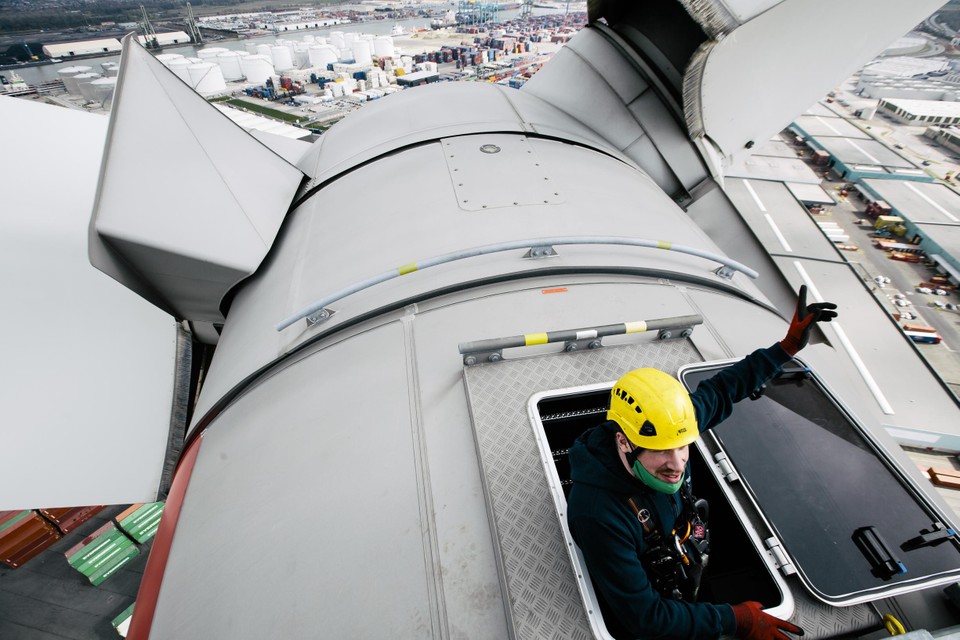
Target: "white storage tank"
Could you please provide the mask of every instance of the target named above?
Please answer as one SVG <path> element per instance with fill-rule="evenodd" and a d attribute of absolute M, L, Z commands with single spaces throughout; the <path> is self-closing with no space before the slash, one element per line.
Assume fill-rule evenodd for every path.
<path fill-rule="evenodd" d="M 119 72 L 119 64 L 115 62 L 105 62 L 101 64 L 103 72 L 102 76 L 109 77 L 117 77 Z"/>
<path fill-rule="evenodd" d="M 335 31 L 330 33 L 330 43 L 338 50 L 343 49 L 345 45 L 344 33 L 339 31 Z"/>
<path fill-rule="evenodd" d="M 351 44 L 351 49 L 353 53 L 354 60 L 359 63 L 368 64 L 372 61 L 372 51 L 370 42 L 363 40 L 358 40 Z"/>
<path fill-rule="evenodd" d="M 89 86 L 93 96 L 90 100 L 104 104 L 110 102 L 117 83 L 117 76 L 98 78 L 92 81 Z"/>
<path fill-rule="evenodd" d="M 379 36 L 373 40 L 374 53 L 379 58 L 391 58 L 395 56 L 393 39 L 388 36 Z"/>
<path fill-rule="evenodd" d="M 291 52 L 285 45 L 277 45 L 271 48 L 271 51 L 274 68 L 278 71 L 284 71 L 294 67 Z"/>
<path fill-rule="evenodd" d="M 58 74 L 63 75 L 76 75 L 82 73 L 87 73 L 92 71 L 92 67 L 83 65 L 76 65 L 62 68 L 58 70 Z"/>
<path fill-rule="evenodd" d="M 309 62 L 310 66 L 318 68 L 322 70 L 327 69 L 328 65 L 338 61 L 338 54 L 332 45 L 315 45 L 309 48 Z"/>
<path fill-rule="evenodd" d="M 294 63 L 297 68 L 301 68 L 308 66 L 309 58 L 309 50 L 312 45 L 311 43 L 301 42 L 294 43 L 293 54 Z"/>
<path fill-rule="evenodd" d="M 191 85 L 200 95 L 207 96 L 226 91 L 226 86 L 223 75 L 219 66 L 212 63 L 204 62 L 192 65 L 188 69 Z"/>
<path fill-rule="evenodd" d="M 98 73 L 84 73 L 73 76 L 73 80 L 77 83 L 77 93 L 88 101 L 92 100 L 92 92 L 89 87 L 90 84 L 101 77 Z"/>
<path fill-rule="evenodd" d="M 71 66 L 62 68 L 57 71 L 58 77 L 63 81 L 65 89 L 72 94 L 78 94 L 78 83 L 73 79 L 76 75 L 90 72 L 92 68 L 88 66 Z"/>
<path fill-rule="evenodd" d="M 272 51 L 272 46 L 265 44 L 258 44 L 256 47 L 256 55 L 265 56 L 271 61 L 271 64 L 273 64 Z"/>
<path fill-rule="evenodd" d="M 253 55 L 258 53 L 257 49 L 258 45 L 253 42 L 248 42 L 244 44 L 245 48 L 245 51 L 249 54 Z"/>
<path fill-rule="evenodd" d="M 262 84 L 275 73 L 271 58 L 261 55 L 252 55 L 241 58 L 240 62 L 242 73 L 249 83 Z"/>
<path fill-rule="evenodd" d="M 214 63 L 219 55 L 230 51 L 228 49 L 221 47 L 210 47 L 199 50 L 196 56 L 205 62 L 209 62 Z"/>
<path fill-rule="evenodd" d="M 309 44 L 314 44 L 316 40 L 315 36 L 311 34 L 305 34 L 303 38 L 302 42 Z"/>
<path fill-rule="evenodd" d="M 217 56 L 215 61 L 220 67 L 225 81 L 236 81 L 242 79 L 243 75 L 240 64 L 241 56 L 238 52 L 230 51 L 225 51 Z"/>
<path fill-rule="evenodd" d="M 164 53 L 155 55 L 156 59 L 166 66 L 172 61 L 175 60 L 185 57 L 181 54 L 176 54 L 170 53 L 162 54 Z"/>
<path fill-rule="evenodd" d="M 182 59 L 172 61 L 166 66 L 182 80 L 188 84 L 191 84 L 188 69 L 191 66 L 196 63 L 186 58 L 180 58 Z"/>

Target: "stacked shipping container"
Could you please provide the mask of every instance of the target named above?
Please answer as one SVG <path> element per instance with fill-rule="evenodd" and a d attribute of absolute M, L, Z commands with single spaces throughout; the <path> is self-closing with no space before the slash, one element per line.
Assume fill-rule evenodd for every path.
<path fill-rule="evenodd" d="M 8 511 L 0 512 L 0 561 L 12 568 L 17 568 L 51 546 L 61 538 L 62 534 L 50 523 L 35 512 L 30 510 Z"/>

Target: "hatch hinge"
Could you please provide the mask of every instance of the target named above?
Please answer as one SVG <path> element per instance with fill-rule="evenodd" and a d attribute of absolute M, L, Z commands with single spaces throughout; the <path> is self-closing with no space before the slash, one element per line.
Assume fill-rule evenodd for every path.
<path fill-rule="evenodd" d="M 722 475 L 727 482 L 731 483 L 739 480 L 739 476 L 733 467 L 725 453 L 722 452 L 715 454 L 714 459 Z"/>
<path fill-rule="evenodd" d="M 796 573 L 796 568 L 783 549 L 779 540 L 774 537 L 769 537 L 764 542 L 772 557 L 775 565 L 784 575 L 789 576 Z"/>

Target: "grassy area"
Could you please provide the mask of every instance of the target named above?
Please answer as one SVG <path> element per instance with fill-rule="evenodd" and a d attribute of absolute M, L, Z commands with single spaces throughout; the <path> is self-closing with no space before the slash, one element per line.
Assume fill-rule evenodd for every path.
<path fill-rule="evenodd" d="M 234 98 L 226 98 L 220 101 L 225 102 L 233 106 L 260 114 L 270 118 L 293 124 L 300 122 L 305 118 L 254 103 Z"/>
<path fill-rule="evenodd" d="M 208 100 L 212 103 L 223 103 L 287 123 L 296 124 L 302 128 L 323 133 L 348 114 L 344 113 L 333 119 L 328 116 L 318 118 L 313 114 L 306 114 L 298 116 L 284 112 L 241 99 L 233 98 L 229 96 L 222 96 Z"/>

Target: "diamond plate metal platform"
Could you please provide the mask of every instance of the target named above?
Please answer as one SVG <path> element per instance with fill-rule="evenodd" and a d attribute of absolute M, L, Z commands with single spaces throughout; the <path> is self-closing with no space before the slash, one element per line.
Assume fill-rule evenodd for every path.
<path fill-rule="evenodd" d="M 575 579 L 527 410 L 527 401 L 536 392 L 615 380 L 625 371 L 639 367 L 653 367 L 674 373 L 681 365 L 703 360 L 688 340 L 646 342 L 635 345 L 504 361 L 465 368 L 464 375 L 493 528 L 493 539 L 499 550 L 501 583 L 508 596 L 514 637 L 520 639 L 565 638 L 576 640 L 593 638 Z"/>
<path fill-rule="evenodd" d="M 666 340 L 587 351 L 524 358 L 466 367 L 464 377 L 481 467 L 503 591 L 507 594 L 513 639 L 565 638 L 583 640 L 594 638 L 578 588 L 527 409 L 529 399 L 534 393 L 616 380 L 624 371 L 639 367 L 654 367 L 674 374 L 683 365 L 703 360 L 689 340 Z M 868 604 L 839 608 L 815 601 L 795 578 L 788 581 L 797 607 L 791 621 L 803 627 L 809 640 L 855 634 L 876 626 L 880 618 Z"/>

